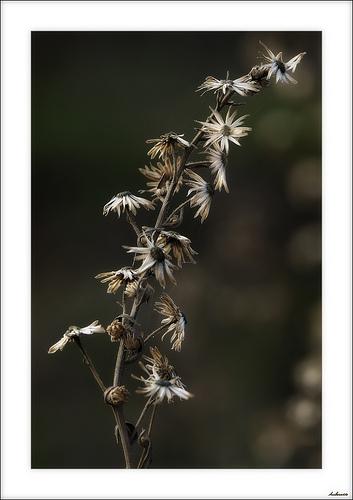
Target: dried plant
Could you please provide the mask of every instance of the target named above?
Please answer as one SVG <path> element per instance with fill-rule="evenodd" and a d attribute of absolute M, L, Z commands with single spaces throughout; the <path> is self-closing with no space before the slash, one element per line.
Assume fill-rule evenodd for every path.
<path fill-rule="evenodd" d="M 146 141 L 151 147 L 147 153 L 151 160 L 158 159 L 157 163 L 139 169 L 147 181 L 147 188 L 139 192 L 152 196 L 152 201 L 126 191 L 118 193 L 104 206 L 103 214 L 116 213 L 118 217 L 125 215 L 137 238 L 136 244 L 131 246 L 122 245 L 133 257 L 131 266 L 98 274 L 96 278 L 108 286 L 107 293 L 114 294 L 121 292 L 121 312 L 105 329 L 97 321 L 84 328 L 70 326 L 59 341 L 49 349 L 49 353 L 56 353 L 72 341 L 77 345 L 103 394 L 105 403 L 111 407 L 115 420 L 115 439 L 122 448 L 127 468 L 147 468 L 151 461 L 151 434 L 157 407 L 165 401 L 170 402 L 175 399 L 186 400 L 192 397 L 175 369 L 157 347 L 149 344 L 168 336 L 173 350 L 180 351 L 185 339 L 186 318 L 183 312 L 165 292 L 154 305 L 155 309 L 163 318 L 159 327 L 145 335 L 137 321 L 137 315 L 142 305 L 148 303 L 154 293 L 154 286 L 166 287 L 167 281 L 176 284 L 174 274 L 186 263 L 195 263 L 196 252 L 191 248 L 191 239 L 174 230 L 182 224 L 185 207 L 195 208 L 194 218 L 200 217 L 201 224 L 207 219 L 216 190 L 230 192 L 227 181 L 228 155 L 232 144 L 240 146 L 240 142 L 252 129 L 248 125 L 248 115 L 237 117 L 237 103 L 231 100 L 235 93 L 243 97 L 257 95 L 269 85 L 269 80 L 274 76 L 276 83 L 296 83 L 292 75 L 305 53 L 301 53 L 284 63 L 281 52 L 276 55 L 265 45 L 260 42 L 265 49 L 264 62 L 252 68 L 248 74 L 233 80 L 228 75 L 223 81 L 209 75 L 196 91 L 215 93 L 216 101 L 205 121 L 199 121 L 196 135 L 189 141 L 181 134 L 170 132 Z M 112 343 L 118 343 L 112 386 L 105 385 L 81 341 L 81 336 L 106 332 Z M 125 409 L 130 393 L 122 383 L 123 373 L 128 363 L 138 363 L 131 376 L 143 384 L 136 392 L 148 398 L 134 425 L 126 422 Z M 154 227 L 140 226 L 134 218 L 140 208 L 151 210 L 159 208 Z M 184 187 L 188 188 L 184 201 L 173 209 L 174 195 Z M 132 448 L 140 445 L 141 451 L 139 459 L 133 462 Z M 202 168 L 209 173 L 207 181 L 198 173 Z M 145 375 L 136 374 L 138 365 Z M 198 158 L 191 162 L 191 156 L 200 154 Z"/>

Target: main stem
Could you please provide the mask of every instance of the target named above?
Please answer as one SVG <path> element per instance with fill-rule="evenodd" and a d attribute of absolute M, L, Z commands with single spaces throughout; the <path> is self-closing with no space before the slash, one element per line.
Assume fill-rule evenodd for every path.
<path fill-rule="evenodd" d="M 123 405 L 116 406 L 118 407 L 113 407 L 114 413 L 116 419 L 116 423 L 119 433 L 124 455 L 126 467 L 127 469 L 131 468 L 130 451 L 130 444 L 124 417 Z M 117 356 L 116 363 L 114 372 L 113 383 L 113 387 L 120 385 L 121 378 L 123 369 L 124 347 L 124 342 L 121 338 Z"/>
<path fill-rule="evenodd" d="M 180 165 L 177 171 L 176 166 L 176 158 L 174 154 L 174 160 L 175 172 L 172 180 L 170 184 L 155 223 L 155 228 L 158 228 L 163 222 L 179 179 L 184 169 L 188 159 L 196 144 L 202 139 L 203 131 L 199 130 L 191 142 L 189 147 L 184 150 L 184 154 Z M 123 405 L 114 408 L 114 412 L 126 462 L 126 468 L 131 468 L 130 453 L 129 454 L 130 445 L 123 413 Z M 118 351 L 116 361 L 113 380 L 113 386 L 119 385 L 124 365 L 124 343 L 121 339 Z M 136 297 L 131 308 L 130 317 L 134 319 L 136 318 L 141 303 Z M 229 90 L 222 100 L 217 103 L 216 107 L 216 111 L 220 111 L 227 102 L 232 93 Z M 128 217 L 128 221 L 132 226 L 139 237 L 139 230 L 135 222 L 132 218 Z M 152 337 L 157 331 L 151 333 L 146 340 Z M 213 115 L 213 111 L 206 121 L 210 121 Z M 125 302 L 124 307 L 123 314 L 125 314 Z"/>
<path fill-rule="evenodd" d="M 115 406 L 114 405 L 113 410 L 116 422 L 116 426 L 118 430 L 123 450 L 125 461 L 126 467 L 127 469 L 131 468 L 130 451 L 130 444 L 129 437 L 127 431 L 124 414 L 123 405 Z M 113 386 L 119 386 L 121 382 L 122 375 L 124 366 L 124 341 L 125 340 L 121 339 L 119 345 L 116 360 L 113 378 Z M 124 318 L 126 314 L 126 310 L 125 295 L 124 296 L 125 288 L 122 295 L 123 317 L 123 324 L 124 322 Z M 116 439 L 118 435 L 115 433 Z"/>
<path fill-rule="evenodd" d="M 130 444 L 126 426 L 124 414 L 123 409 L 123 405 L 119 405 L 121 406 L 116 406 L 112 407 L 116 421 L 116 426 L 118 430 L 123 450 L 126 465 L 126 469 L 131 469 L 130 450 Z"/>
<path fill-rule="evenodd" d="M 118 430 L 124 454 L 125 461 L 127 469 L 131 468 L 130 449 L 130 442 L 124 416 L 123 405 L 121 405 L 113 408 L 116 421 L 116 426 Z M 124 340 L 121 338 L 117 354 L 113 379 L 113 387 L 120 385 L 124 366 Z M 131 309 L 130 316 L 133 320 L 136 316 L 141 303 L 136 296 Z M 123 290 L 123 299 L 122 303 L 123 307 L 123 318 L 126 314 L 126 304 Z"/>

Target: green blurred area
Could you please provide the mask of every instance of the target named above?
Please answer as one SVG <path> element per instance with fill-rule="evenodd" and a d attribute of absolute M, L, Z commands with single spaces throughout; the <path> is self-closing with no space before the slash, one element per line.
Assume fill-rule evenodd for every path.
<path fill-rule="evenodd" d="M 95 274 L 129 265 L 131 260 L 121 246 L 136 244 L 130 226 L 115 216 L 102 217 L 102 207 L 115 193 L 127 189 L 137 193 L 146 183 L 138 168 L 148 164 L 146 140 L 171 130 L 192 138 L 197 120 L 204 120 L 215 97 L 193 92 L 208 74 L 223 79 L 228 69 L 232 78 L 238 78 L 259 62 L 260 39 L 276 53 L 283 49 L 285 61 L 302 51 L 308 52 L 295 73 L 299 85 L 272 85 L 256 96 L 235 99 L 246 104 L 239 112 L 250 113 L 245 125 L 253 127 L 252 133 L 242 141 L 242 147 L 232 147 L 228 169 L 229 195 L 217 192 L 209 217 L 203 225 L 193 218 L 193 210 L 186 213 L 180 233 L 191 238 L 193 248 L 199 252 L 197 265 L 187 265 L 176 275 L 178 287 L 168 286 L 167 290 L 188 317 L 187 334 L 181 353 L 173 353 L 166 338 L 162 347 L 195 397 L 189 401 L 162 406 L 158 411 L 153 437 L 153 468 L 228 468 L 321 467 L 321 32 L 32 32 L 32 468 L 107 468 L 124 466 L 122 456 L 114 441 L 112 415 L 73 344 L 51 357 L 46 352 L 71 324 L 84 326 L 98 318 L 105 326 L 120 312 L 116 297 L 105 294 L 105 287 L 94 279 Z M 95 360 L 106 384 L 110 385 L 117 347 L 105 335 L 84 339 L 88 351 Z M 127 368 L 125 381 L 133 394 L 126 410 L 128 420 L 134 421 L 144 403 L 142 396 L 133 393 L 138 384 L 129 373 L 141 374 L 137 364 Z M 161 318 L 148 307 L 138 319 L 147 333 L 157 326 Z M 140 211 L 138 223 L 152 226 L 155 214 Z"/>

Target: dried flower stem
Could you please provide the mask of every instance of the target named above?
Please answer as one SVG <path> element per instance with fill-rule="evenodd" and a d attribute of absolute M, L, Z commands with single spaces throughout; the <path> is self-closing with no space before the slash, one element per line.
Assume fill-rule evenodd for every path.
<path fill-rule="evenodd" d="M 148 429 L 148 433 L 150 437 L 151 435 L 152 427 L 154 422 L 155 414 L 156 413 L 157 405 L 155 402 L 153 405 L 150 421 Z"/>
<path fill-rule="evenodd" d="M 128 438 L 127 430 L 124 416 L 123 407 L 122 405 L 117 407 L 112 407 L 116 420 L 116 422 L 121 442 L 123 450 L 125 460 L 126 468 L 129 469 L 131 468 L 130 451 L 129 436 Z M 117 439 L 117 434 L 115 431 L 115 436 Z"/>
<path fill-rule="evenodd" d="M 94 364 L 91 359 L 88 355 L 79 338 L 78 337 L 74 337 L 74 341 L 76 345 L 77 345 L 83 356 L 85 363 L 89 368 L 93 376 L 103 393 L 105 392 L 106 388 L 101 378 L 96 369 Z"/>
<path fill-rule="evenodd" d="M 192 161 L 194 162 L 189 162 L 185 164 L 185 168 L 199 168 L 208 167 L 208 162 L 206 161 Z"/>
<path fill-rule="evenodd" d="M 174 209 L 170 214 L 167 219 L 168 220 L 185 206 L 189 204 L 190 203 L 190 199 L 187 199 Z"/>
<path fill-rule="evenodd" d="M 175 321 L 171 321 L 167 323 L 162 325 L 153 331 L 152 331 L 144 340 L 145 345 L 150 339 L 167 327 L 171 325 Z"/>
<path fill-rule="evenodd" d="M 137 467 L 139 469 L 143 468 L 147 460 L 150 456 L 151 452 L 151 442 L 148 437 L 148 445 L 147 450 L 145 447 L 143 450 L 138 464 Z"/>
<path fill-rule="evenodd" d="M 147 450 L 144 448 L 141 455 L 137 468 L 144 468 L 145 465 L 148 459 L 151 455 L 151 447 L 152 449 L 151 440 L 151 433 L 157 407 L 157 403 L 154 403 L 153 406 L 149 424 L 147 434 L 149 442 L 148 445 Z"/>
<path fill-rule="evenodd" d="M 177 181 L 175 181 L 175 177 L 168 187 L 168 189 L 159 212 L 157 219 L 155 223 L 155 228 L 157 228 L 161 226 L 161 222 L 163 221 L 164 214 L 170 202 L 172 194 L 174 193 L 175 186 L 177 185 Z"/>
<path fill-rule="evenodd" d="M 123 369 L 123 365 L 124 347 L 124 341 L 121 339 L 119 343 L 119 346 L 116 361 L 113 379 L 113 386 L 115 386 L 119 385 L 119 384 Z"/>
<path fill-rule="evenodd" d="M 124 415 L 123 408 L 122 404 L 117 407 L 113 407 L 114 414 L 116 419 L 116 422 L 120 437 L 125 458 L 126 468 L 131 468 L 131 464 L 129 450 L 130 449 L 129 442 L 129 438 L 127 432 Z M 113 383 L 113 387 L 120 385 L 120 382 L 123 371 L 124 365 L 124 342 L 121 338 L 119 345 L 114 372 Z M 124 290 L 122 295 L 123 315 L 123 319 L 125 314 L 125 303 Z M 115 433 L 116 439 L 118 435 Z"/>
<path fill-rule="evenodd" d="M 140 237 L 141 233 L 141 232 L 138 226 L 134 217 L 131 213 L 127 212 L 127 220 L 132 227 L 136 234 L 138 238 Z"/>
<path fill-rule="evenodd" d="M 112 410 L 116 421 L 116 427 L 119 431 L 121 441 L 125 459 L 126 464 L 126 468 L 131 468 L 128 443 L 129 442 L 127 434 L 125 422 L 122 410 L 122 407 L 118 408 L 112 406 Z M 84 360 L 86 364 L 89 368 L 92 374 L 98 385 L 103 393 L 105 392 L 106 388 L 91 359 L 87 353 L 80 340 L 78 337 L 74 337 L 74 342 L 78 347 L 83 356 Z M 118 445 L 119 443 L 119 438 L 115 430 L 115 436 Z"/>
<path fill-rule="evenodd" d="M 123 409 L 123 405 L 113 408 L 114 413 L 116 420 L 116 426 L 118 430 L 123 449 L 126 466 L 126 468 L 131 468 L 130 449 L 130 441 L 127 432 Z M 121 338 L 119 345 L 114 371 L 113 386 L 119 386 L 124 367 L 124 342 Z M 135 297 L 130 314 L 130 318 L 134 319 L 137 315 L 138 309 L 141 304 Z M 124 290 L 122 294 L 123 318 L 126 316 L 126 306 Z M 118 435 L 115 433 L 116 439 Z"/>
<path fill-rule="evenodd" d="M 150 397 L 147 401 L 141 412 L 141 413 L 135 425 L 135 429 L 137 430 L 146 412 L 151 405 L 152 399 L 152 397 Z"/>

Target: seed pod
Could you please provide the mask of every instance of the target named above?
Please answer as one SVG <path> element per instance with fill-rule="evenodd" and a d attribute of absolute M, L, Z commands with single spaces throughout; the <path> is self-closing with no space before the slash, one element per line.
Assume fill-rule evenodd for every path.
<path fill-rule="evenodd" d="M 134 280 L 134 281 L 129 282 L 126 284 L 125 291 L 124 290 L 125 295 L 129 297 L 129 298 L 133 298 L 135 297 L 139 287 L 139 282 L 138 280 Z"/>
<path fill-rule="evenodd" d="M 120 317 L 119 319 L 115 319 L 106 329 L 107 333 L 109 334 L 111 338 L 111 342 L 116 342 L 126 334 L 126 329 L 122 323 L 122 321 Z"/>
<path fill-rule="evenodd" d="M 262 86 L 260 87 L 265 87 L 269 85 L 269 80 L 267 79 L 269 68 L 265 66 L 254 66 L 251 70 L 249 74 L 249 77 L 250 75 L 252 81 L 256 82 Z"/>
<path fill-rule="evenodd" d="M 107 388 L 104 393 L 104 399 L 106 403 L 112 406 L 117 406 L 126 402 L 128 398 L 129 393 L 127 389 L 126 389 L 124 385 L 120 386 L 112 386 Z"/>
<path fill-rule="evenodd" d="M 125 357 L 125 362 L 128 363 L 134 362 L 139 356 L 142 351 L 143 346 L 143 342 L 142 337 L 129 333 L 124 340 L 124 346 L 126 350 Z"/>
<path fill-rule="evenodd" d="M 144 429 L 143 429 L 140 434 L 138 440 L 139 445 L 144 448 L 148 448 L 148 447 L 150 444 L 150 438 L 146 430 Z"/>

